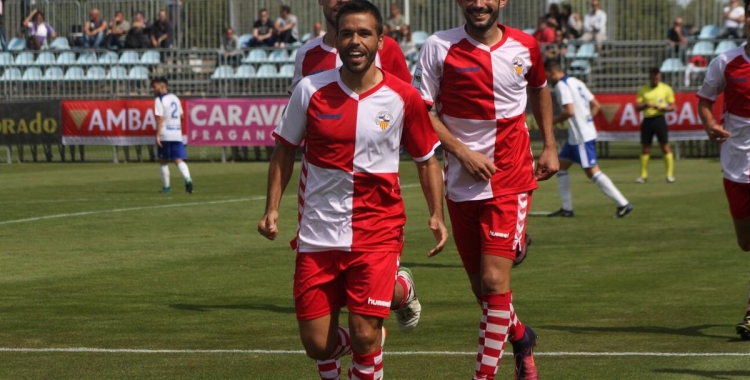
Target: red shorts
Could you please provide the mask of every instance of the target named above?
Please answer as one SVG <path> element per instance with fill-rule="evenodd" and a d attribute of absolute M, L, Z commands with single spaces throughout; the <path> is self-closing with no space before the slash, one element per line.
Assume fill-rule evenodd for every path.
<path fill-rule="evenodd" d="M 460 202 L 447 201 L 454 238 L 466 272 L 470 274 L 480 273 L 481 255 L 486 254 L 504 257 L 513 260 L 516 256 L 516 249 L 524 243 L 526 221 L 532 198 L 530 193 L 526 193 L 506 195 L 484 200 Z"/>
<path fill-rule="evenodd" d="M 326 251 L 325 252 L 297 253 L 294 280 L 294 291 L 295 309 L 298 320 L 310 320 L 322 317 L 345 306 L 352 312 L 364 315 L 386 318 L 389 316 L 392 297 L 399 263 L 400 252 L 360 252 Z"/>
<path fill-rule="evenodd" d="M 723 181 L 726 194 L 729 204 L 730 212 L 733 219 L 742 220 L 750 217 L 750 183 L 739 183 L 724 179 Z"/>

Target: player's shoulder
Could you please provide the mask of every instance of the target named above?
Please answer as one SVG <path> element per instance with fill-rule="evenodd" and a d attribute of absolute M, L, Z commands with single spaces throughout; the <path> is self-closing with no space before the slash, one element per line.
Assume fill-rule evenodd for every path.
<path fill-rule="evenodd" d="M 718 55 L 715 60 L 723 63 L 727 63 L 741 58 L 745 62 L 744 58 L 744 54 L 745 46 L 743 45 L 728 50 Z"/>
<path fill-rule="evenodd" d="M 467 35 L 463 26 L 464 25 L 450 29 L 441 31 L 439 31 L 434 33 L 428 37 L 423 46 L 432 47 L 448 47 L 461 41 L 467 38 Z"/>
<path fill-rule="evenodd" d="M 383 54 L 387 54 L 392 51 L 396 50 L 401 51 L 401 47 L 397 41 L 393 38 L 389 36 L 383 36 L 383 45 L 382 52 Z"/>
<path fill-rule="evenodd" d="M 406 82 L 397 76 L 393 74 L 383 71 L 384 75 L 384 84 L 394 92 L 400 96 L 405 99 L 410 97 L 414 97 L 417 99 L 421 99 L 420 95 L 416 88 L 410 83 Z"/>
<path fill-rule="evenodd" d="M 336 69 L 332 69 L 309 75 L 301 79 L 294 90 L 295 92 L 300 91 L 304 92 L 306 96 L 310 96 L 327 85 L 336 81 Z"/>
<path fill-rule="evenodd" d="M 508 39 L 513 40 L 525 47 L 530 48 L 534 47 L 538 47 L 538 41 L 531 35 L 522 31 L 522 30 L 509 26 L 505 25 L 501 25 L 507 38 Z"/>
<path fill-rule="evenodd" d="M 323 40 L 324 36 L 321 36 L 314 39 L 310 40 L 306 42 L 298 48 L 298 56 L 304 56 L 308 52 L 317 48 L 323 49 L 325 45 L 324 46 Z"/>

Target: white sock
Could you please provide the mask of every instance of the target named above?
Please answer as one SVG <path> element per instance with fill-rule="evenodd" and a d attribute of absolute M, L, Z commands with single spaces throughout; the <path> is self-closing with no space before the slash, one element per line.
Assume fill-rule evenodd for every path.
<path fill-rule="evenodd" d="M 189 170 L 187 164 L 183 161 L 184 162 L 180 162 L 177 166 L 180 172 L 184 178 L 186 182 L 191 182 L 191 179 Z"/>
<path fill-rule="evenodd" d="M 597 184 L 597 185 L 603 193 L 616 202 L 619 207 L 625 206 L 629 203 L 620 192 L 616 187 L 611 180 L 607 175 L 600 171 L 592 177 L 592 181 Z"/>
<path fill-rule="evenodd" d="M 170 187 L 170 173 L 168 165 L 160 165 L 163 187 L 166 188 Z"/>
<path fill-rule="evenodd" d="M 562 209 L 568 211 L 573 211 L 572 196 L 569 176 L 568 171 L 562 170 L 557 173 L 558 185 L 560 196 L 562 200 Z"/>

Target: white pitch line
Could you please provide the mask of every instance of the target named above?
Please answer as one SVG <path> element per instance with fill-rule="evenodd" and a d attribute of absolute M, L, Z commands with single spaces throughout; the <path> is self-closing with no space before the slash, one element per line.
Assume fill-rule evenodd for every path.
<path fill-rule="evenodd" d="M 224 349 L 207 350 L 193 349 L 112 349 L 79 347 L 75 348 L 22 348 L 0 347 L 0 352 L 37 353 L 121 353 L 148 354 L 246 354 L 269 355 L 302 355 L 306 353 L 302 350 L 258 350 Z M 750 357 L 750 352 L 703 353 L 697 352 L 569 352 L 542 352 L 536 351 L 535 356 L 563 357 L 567 356 L 582 357 Z M 390 356 L 475 356 L 477 352 L 447 351 L 387 351 L 383 354 Z"/>
<path fill-rule="evenodd" d="M 14 220 L 0 221 L 0 225 L 16 224 L 21 223 L 52 219 L 83 216 L 99 214 L 114 213 L 168 208 L 188 206 L 195 206 L 210 205 L 241 202 L 259 200 L 264 200 L 266 197 L 252 197 L 248 198 L 242 198 L 225 200 L 221 200 L 202 202 L 182 203 L 162 205 L 152 206 L 145 206 L 104 210 L 89 211 L 83 212 L 59 214 Z"/>

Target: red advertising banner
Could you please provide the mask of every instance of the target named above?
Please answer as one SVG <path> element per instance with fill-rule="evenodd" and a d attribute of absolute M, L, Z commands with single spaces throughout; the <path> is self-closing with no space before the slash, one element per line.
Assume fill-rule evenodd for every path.
<path fill-rule="evenodd" d="M 601 103 L 601 111 L 594 119 L 598 134 L 597 141 L 640 141 L 640 127 L 642 119 L 642 113 L 636 110 L 636 93 L 628 94 L 597 94 L 596 98 Z M 669 138 L 674 141 L 683 140 L 703 140 L 707 139 L 699 117 L 697 104 L 698 100 L 695 93 L 676 93 L 675 111 L 666 115 L 669 131 Z M 724 99 L 720 97 L 714 107 L 714 116 L 717 120 L 721 120 L 721 105 Z"/>
<path fill-rule="evenodd" d="M 190 99 L 187 103 L 187 115 L 188 137 L 191 145 L 222 146 L 273 146 L 275 142 L 272 136 L 272 131 L 280 121 L 289 98 L 268 98 L 262 99 L 236 98 L 234 99 Z"/>
<path fill-rule="evenodd" d="M 132 145 L 144 145 L 155 144 L 156 120 L 154 113 L 154 99 L 125 99 L 123 100 L 102 100 L 62 101 L 62 122 L 63 130 L 62 141 L 64 145 L 115 145 L 119 146 Z M 185 101 L 183 101 L 183 109 L 185 109 Z"/>

